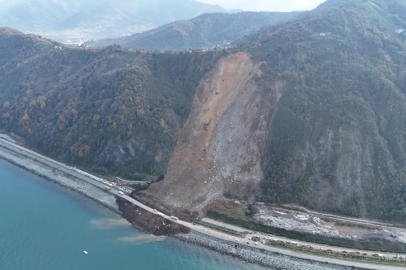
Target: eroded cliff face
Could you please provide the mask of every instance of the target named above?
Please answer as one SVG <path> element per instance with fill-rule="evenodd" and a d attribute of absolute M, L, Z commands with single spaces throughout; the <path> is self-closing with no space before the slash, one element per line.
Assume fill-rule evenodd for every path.
<path fill-rule="evenodd" d="M 199 211 L 215 199 L 221 197 L 226 192 L 242 196 L 253 196 L 259 182 L 263 177 L 262 163 L 272 116 L 283 85 L 276 83 L 274 89 L 265 90 L 260 83 L 261 72 L 259 68 L 261 64 L 253 62 L 248 53 L 241 52 L 222 58 L 200 83 L 193 100 L 192 109 L 188 119 L 185 125 L 178 135 L 174 152 L 170 161 L 165 180 L 152 186 L 149 192 L 167 206 L 174 208 L 184 208 L 193 211 Z"/>

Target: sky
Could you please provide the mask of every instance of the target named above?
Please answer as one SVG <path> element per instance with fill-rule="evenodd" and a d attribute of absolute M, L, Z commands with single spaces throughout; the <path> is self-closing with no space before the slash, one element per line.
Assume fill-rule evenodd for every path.
<path fill-rule="evenodd" d="M 240 9 L 246 11 L 282 11 L 305 10 L 310 10 L 316 7 L 326 0 L 195 0 L 203 3 L 213 4 L 217 4 L 227 9 Z M 2 6 L 7 5 L 11 3 L 20 2 L 24 0 L 0 0 L 0 5 Z M 143 0 L 141 1 L 147 1 Z"/>
<path fill-rule="evenodd" d="M 227 9 L 240 9 L 246 11 L 285 11 L 310 10 L 315 8 L 326 0 L 196 0 L 199 2 L 211 4 L 216 4 L 221 6 Z"/>

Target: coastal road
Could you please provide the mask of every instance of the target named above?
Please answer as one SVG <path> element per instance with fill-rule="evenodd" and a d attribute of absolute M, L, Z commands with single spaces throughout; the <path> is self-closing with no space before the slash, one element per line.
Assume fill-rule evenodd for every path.
<path fill-rule="evenodd" d="M 389 270 L 405 270 L 405 268 L 401 267 L 385 265 L 378 265 L 366 263 L 342 260 L 303 253 L 291 250 L 283 249 L 265 245 L 260 243 L 256 245 L 246 237 L 247 238 L 237 238 L 227 234 L 205 227 L 180 220 L 174 220 L 169 216 L 155 210 L 126 195 L 121 194 L 119 190 L 113 187 L 109 190 L 106 189 L 106 184 L 100 181 L 91 178 L 91 175 L 85 172 L 78 170 L 67 165 L 44 156 L 9 141 L 0 136 L 0 147 L 3 147 L 18 154 L 42 163 L 52 168 L 60 170 L 77 178 L 100 188 L 116 196 L 124 199 L 153 214 L 158 215 L 179 224 L 201 233 L 236 244 L 269 251 L 293 257 L 309 260 L 346 266 L 353 266 L 366 269 Z M 387 256 L 393 256 L 396 254 L 384 254 Z M 327 247 L 333 249 L 338 249 L 335 247 Z M 247 229 L 239 228 L 243 230 Z"/>
<path fill-rule="evenodd" d="M 68 174 L 83 181 L 87 182 L 102 189 L 106 191 L 106 184 L 100 181 L 93 179 L 86 173 L 78 170 L 67 165 L 44 156 L 16 144 L 10 142 L 0 137 L 0 146 L 24 156 L 33 160 L 43 163 L 43 164 Z M 110 192 L 117 196 L 121 196 L 118 189 L 112 186 Z"/>

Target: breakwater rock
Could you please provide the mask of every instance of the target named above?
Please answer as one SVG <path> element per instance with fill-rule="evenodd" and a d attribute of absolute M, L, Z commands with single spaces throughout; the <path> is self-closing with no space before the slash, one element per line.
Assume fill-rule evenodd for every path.
<path fill-rule="evenodd" d="M 42 177 L 66 188 L 70 189 L 83 195 L 88 198 L 93 200 L 119 214 L 121 213 L 118 208 L 115 196 L 108 193 L 92 185 L 60 171 L 50 167 L 40 162 L 31 159 L 2 147 L 0 147 L 0 158 L 5 160 L 32 173 Z"/>
<path fill-rule="evenodd" d="M 194 231 L 189 234 L 176 235 L 176 238 L 182 241 L 193 244 L 205 247 L 207 248 L 223 254 L 232 256 L 247 262 L 261 265 L 273 269 L 282 270 L 360 270 L 361 268 L 342 266 L 302 259 L 292 257 L 272 252 L 249 247 L 244 245 L 241 245 L 223 240 L 210 236 Z"/>

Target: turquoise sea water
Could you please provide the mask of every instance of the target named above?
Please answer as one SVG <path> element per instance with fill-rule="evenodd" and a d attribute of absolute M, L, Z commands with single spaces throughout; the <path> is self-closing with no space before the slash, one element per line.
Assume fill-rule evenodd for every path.
<path fill-rule="evenodd" d="M 261 270 L 265 268 L 247 264 L 233 258 L 225 256 L 169 238 L 162 240 L 137 232 L 116 214 L 106 209 L 94 202 L 75 193 L 0 160 L 0 270 L 98 270 L 111 269 L 122 270 L 126 269 L 143 270 L 176 270 L 180 269 L 195 270 L 205 269 L 216 270 Z M 82 250 L 87 250 L 90 255 L 84 255 Z"/>

